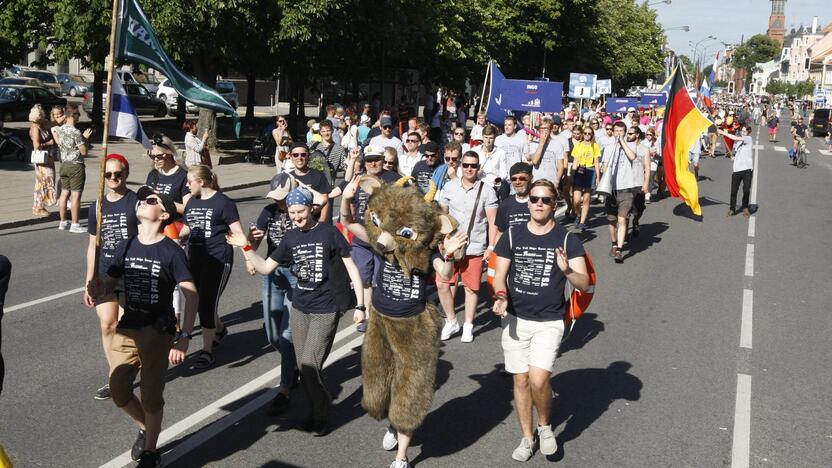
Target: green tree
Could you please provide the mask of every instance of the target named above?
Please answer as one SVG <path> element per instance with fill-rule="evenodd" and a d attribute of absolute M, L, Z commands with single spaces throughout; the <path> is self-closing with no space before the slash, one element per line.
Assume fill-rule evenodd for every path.
<path fill-rule="evenodd" d="M 765 90 L 768 93 L 774 95 L 786 94 L 786 90 L 787 86 L 783 81 L 777 80 L 770 80 L 767 84 Z"/>
<path fill-rule="evenodd" d="M 732 63 L 735 68 L 746 69 L 748 76 L 759 70 L 756 64 L 770 61 L 779 56 L 781 49 L 778 42 L 763 34 L 758 34 L 753 36 L 747 41 L 739 46 L 733 51 L 732 58 Z"/>
<path fill-rule="evenodd" d="M 679 55 L 678 58 L 679 60 L 683 65 L 685 69 L 688 73 L 694 73 L 695 71 L 694 65 L 690 58 L 688 56 L 684 55 Z"/>

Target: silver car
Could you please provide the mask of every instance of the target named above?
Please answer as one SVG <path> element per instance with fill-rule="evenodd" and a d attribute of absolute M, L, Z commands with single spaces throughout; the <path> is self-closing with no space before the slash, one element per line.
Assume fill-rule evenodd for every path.
<path fill-rule="evenodd" d="M 62 73 L 57 74 L 57 78 L 62 88 L 62 94 L 69 95 L 73 97 L 85 94 L 88 90 L 92 88 L 92 83 L 87 78 L 82 75 Z"/>

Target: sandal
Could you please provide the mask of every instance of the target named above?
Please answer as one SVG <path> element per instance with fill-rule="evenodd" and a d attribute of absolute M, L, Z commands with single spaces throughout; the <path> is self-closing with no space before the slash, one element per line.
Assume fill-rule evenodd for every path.
<path fill-rule="evenodd" d="M 215 348 L 219 346 L 222 339 L 226 337 L 228 334 L 228 330 L 227 326 L 224 326 L 221 333 L 220 332 L 216 333 L 213 342 L 213 347 Z"/>
<path fill-rule="evenodd" d="M 214 362 L 214 358 L 212 353 L 202 350 L 197 356 L 193 368 L 198 369 L 204 369 L 210 367 Z"/>

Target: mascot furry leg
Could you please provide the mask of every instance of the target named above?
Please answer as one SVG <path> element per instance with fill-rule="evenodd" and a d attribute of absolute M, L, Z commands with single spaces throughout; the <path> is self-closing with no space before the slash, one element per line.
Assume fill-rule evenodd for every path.
<path fill-rule="evenodd" d="M 436 371 L 439 353 L 439 338 L 441 323 L 438 311 L 432 304 L 428 304 L 425 310 L 417 316 L 404 318 L 394 318 L 372 311 L 362 350 L 363 395 L 362 406 L 376 421 L 387 417 L 395 430 L 410 437 L 424 420 L 431 406 L 435 388 Z"/>

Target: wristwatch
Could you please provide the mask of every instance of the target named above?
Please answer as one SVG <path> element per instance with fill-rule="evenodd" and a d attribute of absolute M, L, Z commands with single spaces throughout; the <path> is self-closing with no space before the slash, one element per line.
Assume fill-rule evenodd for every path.
<path fill-rule="evenodd" d="M 192 340 L 193 336 L 192 334 L 186 331 L 182 330 L 178 333 L 177 342 L 179 339 L 186 338 L 190 340 Z"/>
<path fill-rule="evenodd" d="M 353 309 L 358 310 L 364 312 L 366 311 L 366 306 L 362 304 L 363 305 L 358 305 Z"/>

